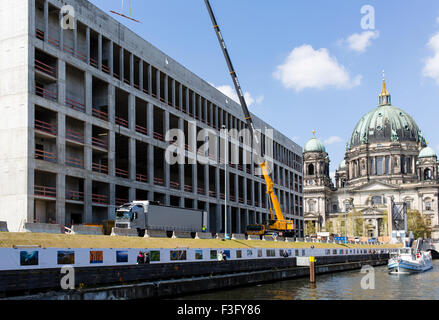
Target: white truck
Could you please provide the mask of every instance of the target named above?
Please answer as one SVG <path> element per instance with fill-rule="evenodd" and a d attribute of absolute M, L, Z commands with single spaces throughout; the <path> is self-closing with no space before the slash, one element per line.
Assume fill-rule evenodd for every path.
<path fill-rule="evenodd" d="M 206 232 L 208 227 L 207 216 L 207 212 L 201 210 L 180 208 L 161 205 L 157 202 L 149 201 L 133 201 L 119 207 L 116 212 L 115 228 L 119 228 L 136 229 L 139 236 L 143 236 L 146 230 L 160 230 L 170 232 L 174 231 L 193 232 L 203 232 L 203 227 Z"/>

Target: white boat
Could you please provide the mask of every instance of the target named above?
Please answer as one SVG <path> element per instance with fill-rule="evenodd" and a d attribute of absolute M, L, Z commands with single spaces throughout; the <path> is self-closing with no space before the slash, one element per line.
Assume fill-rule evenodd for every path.
<path fill-rule="evenodd" d="M 390 258 L 388 263 L 388 267 L 389 273 L 417 273 L 427 271 L 433 267 L 431 253 L 428 251 L 417 250 L 412 248 L 405 248 L 403 249 L 399 249 L 397 253 L 392 254 Z"/>

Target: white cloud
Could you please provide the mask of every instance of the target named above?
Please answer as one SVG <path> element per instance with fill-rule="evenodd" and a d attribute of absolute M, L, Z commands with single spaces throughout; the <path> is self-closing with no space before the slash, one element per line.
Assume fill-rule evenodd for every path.
<path fill-rule="evenodd" d="M 326 145 L 330 145 L 336 143 L 343 142 L 342 138 L 341 138 L 337 136 L 332 136 L 327 139 L 323 141 Z"/>
<path fill-rule="evenodd" d="M 439 85 L 439 33 L 438 33 L 431 37 L 429 41 L 428 46 L 434 52 L 433 56 L 426 59 L 424 67 L 422 72 L 423 76 L 431 78 L 435 80 L 438 85 Z"/>
<path fill-rule="evenodd" d="M 370 31 L 365 31 L 360 34 L 356 33 L 353 34 L 347 38 L 346 42 L 351 50 L 353 50 L 361 53 L 365 52 L 366 48 L 370 46 L 372 42 L 373 39 L 377 39 L 379 36 L 379 32 L 377 31 L 372 31 L 368 30 Z"/>
<path fill-rule="evenodd" d="M 240 103 L 239 98 L 235 90 L 235 89 L 228 85 L 218 86 L 213 85 L 213 86 L 225 95 L 234 100 L 235 102 Z M 262 95 L 255 98 L 248 92 L 244 92 L 244 97 L 246 102 L 249 107 L 253 105 L 254 104 L 260 104 L 264 101 L 264 96 Z"/>
<path fill-rule="evenodd" d="M 286 88 L 294 89 L 298 92 L 308 88 L 316 88 L 321 89 L 325 87 L 332 86 L 339 88 L 350 88 L 357 86 L 361 83 L 361 74 L 352 79 L 344 67 L 338 63 L 336 58 L 331 56 L 326 48 L 315 50 L 309 45 L 305 44 L 293 49 L 288 56 L 283 64 L 278 66 L 273 75 L 276 79 L 280 80 Z"/>

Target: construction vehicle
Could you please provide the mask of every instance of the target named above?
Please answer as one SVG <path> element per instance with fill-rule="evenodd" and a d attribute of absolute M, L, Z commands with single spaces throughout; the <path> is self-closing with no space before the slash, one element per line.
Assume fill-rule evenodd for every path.
<path fill-rule="evenodd" d="M 133 229 L 137 230 L 139 236 L 143 236 L 146 230 L 159 230 L 169 232 L 177 231 L 190 232 L 203 232 L 207 227 L 207 213 L 201 210 L 190 209 L 186 209 L 161 205 L 160 203 L 151 201 L 135 201 L 119 206 L 116 212 L 115 228 Z"/>
<path fill-rule="evenodd" d="M 271 175 L 271 171 L 267 162 L 262 155 L 258 154 L 261 152 L 261 144 L 253 123 L 252 117 L 249 112 L 237 75 L 232 63 L 224 40 L 214 14 L 209 0 L 204 0 L 208 11 L 220 45 L 230 72 L 244 115 L 247 125 L 253 139 L 255 154 L 254 159 L 261 169 L 263 175 L 265 180 L 269 197 L 270 207 L 269 205 L 270 215 L 270 219 L 263 224 L 249 225 L 247 227 L 247 235 L 259 235 L 276 234 L 279 236 L 294 236 L 295 234 L 294 222 L 285 218 L 283 214 L 277 197 L 273 188 L 274 184 Z"/>

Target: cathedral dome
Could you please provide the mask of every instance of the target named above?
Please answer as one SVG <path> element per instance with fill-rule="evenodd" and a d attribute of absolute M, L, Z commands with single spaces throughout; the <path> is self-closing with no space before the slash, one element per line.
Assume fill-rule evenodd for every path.
<path fill-rule="evenodd" d="M 383 79 L 383 89 L 379 97 L 379 106 L 362 117 L 353 131 L 350 141 L 350 146 L 351 148 L 362 144 L 401 141 L 399 142 L 408 141 L 419 142 L 423 145 L 425 145 L 425 141 L 419 128 L 411 116 L 401 109 L 391 105 L 390 95 L 387 91 L 385 81 Z"/>
<path fill-rule="evenodd" d="M 324 145 L 320 140 L 315 137 L 315 131 L 313 131 L 314 137 L 307 142 L 304 147 L 304 152 L 326 152 L 325 146 Z"/>
<path fill-rule="evenodd" d="M 419 154 L 418 158 L 428 158 L 433 157 L 437 158 L 437 156 L 434 150 L 430 147 L 424 147 Z"/>

